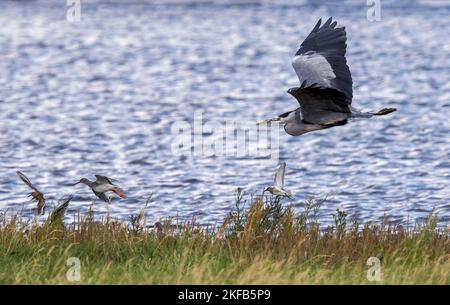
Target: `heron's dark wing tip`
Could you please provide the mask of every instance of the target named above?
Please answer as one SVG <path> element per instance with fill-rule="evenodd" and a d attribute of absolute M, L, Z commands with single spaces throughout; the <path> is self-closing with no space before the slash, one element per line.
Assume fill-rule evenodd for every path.
<path fill-rule="evenodd" d="M 338 23 L 331 17 L 320 27 L 321 18 L 309 35 L 305 38 L 297 52 L 293 62 L 294 69 L 299 77 L 301 85 L 300 88 L 303 88 L 303 81 L 307 79 L 308 83 L 318 82 L 322 85 L 327 85 L 332 88 L 339 90 L 347 95 L 350 100 L 353 95 L 352 85 L 353 85 L 351 74 L 345 57 L 346 55 L 347 41 L 345 27 L 338 27 Z M 318 58 L 323 57 L 331 68 L 334 75 L 330 75 L 327 71 L 320 70 L 321 65 L 314 65 L 314 61 L 310 60 L 312 56 Z M 305 69 L 304 66 L 310 64 L 309 69 Z M 315 71 L 315 74 L 310 72 L 311 69 Z"/>
<path fill-rule="evenodd" d="M 313 32 L 317 31 L 320 27 L 322 20 L 321 18 L 320 18 L 313 29 Z"/>
<path fill-rule="evenodd" d="M 332 17 L 331 17 L 328 19 L 327 20 L 323 26 L 324 27 L 328 27 L 331 23 L 332 21 Z"/>

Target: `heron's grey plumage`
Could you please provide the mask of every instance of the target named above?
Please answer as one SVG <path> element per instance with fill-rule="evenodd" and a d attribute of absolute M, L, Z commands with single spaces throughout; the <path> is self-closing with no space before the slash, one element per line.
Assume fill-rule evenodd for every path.
<path fill-rule="evenodd" d="M 293 60 L 293 67 L 297 74 L 301 84 L 306 81 L 305 87 L 316 84 L 324 88 L 332 88 L 344 93 L 347 98 L 351 101 L 353 92 L 352 89 L 352 77 L 345 57 L 346 53 L 346 34 L 345 27 L 336 27 L 338 22 L 332 22 L 331 16 L 321 27 L 321 18 L 312 31 L 302 43 Z"/>
<path fill-rule="evenodd" d="M 321 18 L 311 32 L 301 44 L 291 63 L 300 81 L 300 86 L 289 89 L 288 93 L 295 97 L 301 107 L 293 111 L 287 112 L 273 119 L 264 121 L 269 122 L 273 121 L 283 123 L 285 131 L 290 135 L 297 136 L 309 132 L 347 124 L 349 118 L 370 117 L 374 115 L 383 115 L 393 112 L 396 108 L 386 108 L 374 113 L 353 112 L 351 105 L 353 96 L 352 83 L 352 77 L 345 57 L 346 53 L 346 33 L 344 27 L 338 27 L 336 22 L 330 18 L 322 25 Z"/>
<path fill-rule="evenodd" d="M 295 117 L 297 124 L 322 125 L 320 126 L 308 126 L 314 130 L 322 129 L 334 126 L 338 123 L 342 125 L 351 114 L 350 107 L 352 99 L 352 78 L 345 58 L 346 48 L 346 37 L 345 28 L 341 27 L 336 28 L 337 23 L 332 21 L 330 17 L 321 27 L 321 21 L 320 19 L 312 31 L 302 43 L 293 60 L 293 66 L 299 78 L 301 85 L 297 88 L 291 88 L 288 92 L 296 98 L 300 105 L 300 109 L 299 116 Z M 285 126 L 286 132 L 295 134 L 298 127 L 292 126 Z"/>

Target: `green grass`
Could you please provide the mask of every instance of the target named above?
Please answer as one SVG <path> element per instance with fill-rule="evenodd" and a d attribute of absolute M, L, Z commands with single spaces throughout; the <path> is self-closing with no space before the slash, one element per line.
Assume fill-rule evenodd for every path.
<path fill-rule="evenodd" d="M 414 229 L 407 229 L 400 226 L 389 226 L 386 221 L 377 225 L 369 223 L 363 224 L 348 220 L 345 212 L 337 211 L 335 215 L 335 225 L 321 230 L 315 216 L 318 205 L 313 201 L 306 202 L 304 212 L 298 214 L 275 198 L 253 199 L 245 209 L 242 194 L 239 190 L 236 195 L 236 209 L 227 217 L 219 228 L 204 228 L 191 223 L 175 231 L 167 221 L 156 231 L 145 228 L 145 219 L 139 216 L 131 217 L 129 223 L 118 222 L 107 218 L 100 222 L 94 222 L 91 214 L 80 216 L 74 223 L 64 226 L 59 222 L 52 224 L 25 224 L 18 218 L 4 218 L 0 225 L 0 284 L 13 284 L 108 283 L 190 284 L 450 284 L 450 254 L 449 230 L 436 228 L 436 219 L 432 214 L 427 222 Z M 70 267 L 66 263 L 69 257 L 78 257 L 81 263 L 81 282 L 70 282 L 65 275 Z M 370 282 L 366 276 L 369 268 L 366 264 L 369 257 L 378 257 L 381 262 L 381 281 Z"/>

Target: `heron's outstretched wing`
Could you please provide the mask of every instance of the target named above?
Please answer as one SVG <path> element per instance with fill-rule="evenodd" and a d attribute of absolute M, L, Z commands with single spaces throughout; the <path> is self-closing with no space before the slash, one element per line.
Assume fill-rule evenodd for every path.
<path fill-rule="evenodd" d="M 348 65 L 345 57 L 346 51 L 346 34 L 344 26 L 336 28 L 337 22 L 332 22 L 332 18 L 329 18 L 321 27 L 321 18 L 312 31 L 302 43 L 293 60 L 292 64 L 301 84 L 305 82 L 305 86 L 309 86 L 317 83 L 320 87 L 334 89 L 344 94 L 350 104 L 352 97 L 352 79 Z"/>
<path fill-rule="evenodd" d="M 275 175 L 275 177 L 274 184 L 282 188 L 284 187 L 284 180 L 286 164 L 287 163 L 283 162 L 278 169 Z"/>
<path fill-rule="evenodd" d="M 345 120 L 351 112 L 350 107 L 350 102 L 345 94 L 335 89 L 319 87 L 318 85 L 314 84 L 305 88 L 306 82 L 305 80 L 299 88 L 291 88 L 288 92 L 296 98 L 300 105 L 301 116 L 301 120 L 307 123 L 325 125 L 330 125 Z"/>
<path fill-rule="evenodd" d="M 17 174 L 23 182 L 27 185 L 32 189 L 35 191 L 40 193 L 40 192 L 31 182 L 22 172 L 18 171 L 17 170 Z"/>

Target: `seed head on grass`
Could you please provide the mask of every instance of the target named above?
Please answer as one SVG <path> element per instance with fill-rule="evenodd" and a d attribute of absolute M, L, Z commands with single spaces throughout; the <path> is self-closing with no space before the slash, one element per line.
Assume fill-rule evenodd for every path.
<path fill-rule="evenodd" d="M 327 228 L 320 224 L 317 214 L 320 201 L 311 199 L 303 203 L 304 210 L 297 211 L 284 201 L 280 201 L 275 197 L 263 198 L 259 196 L 247 199 L 242 189 L 235 193 L 235 209 L 216 228 L 199 226 L 193 218 L 190 222 L 173 221 L 169 218 L 159 222 L 160 230 L 130 230 L 131 225 L 106 216 L 100 221 L 94 221 L 94 217 L 80 214 L 72 223 L 66 223 L 65 227 L 44 225 L 37 222 L 26 222 L 20 217 L 3 217 L 0 226 L 0 283 L 65 283 L 66 267 L 64 263 L 68 257 L 79 257 L 82 262 L 82 283 L 143 283 L 166 284 L 189 283 L 216 284 L 270 284 L 329 283 L 370 284 L 366 277 L 367 271 L 367 260 L 371 257 L 379 257 L 383 274 L 382 283 L 397 284 L 428 283 L 449 284 L 450 256 L 449 230 L 437 226 L 436 217 L 430 217 L 421 225 L 412 230 L 408 230 L 399 225 L 386 223 L 358 223 L 355 218 L 350 222 L 345 211 L 336 211 L 334 225 Z M 27 235 L 22 232 L 25 224 L 29 231 Z"/>

